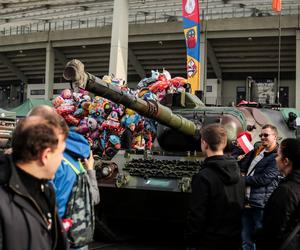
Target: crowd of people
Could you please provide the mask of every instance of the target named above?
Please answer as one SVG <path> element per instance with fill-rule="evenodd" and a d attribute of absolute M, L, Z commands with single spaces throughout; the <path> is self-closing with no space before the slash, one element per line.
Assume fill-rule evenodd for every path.
<path fill-rule="evenodd" d="M 187 249 L 209 250 L 256 250 L 295 250 L 300 248 L 300 140 L 293 138 L 284 139 L 279 146 L 277 128 L 270 124 L 263 125 L 260 133 L 261 143 L 248 153 L 242 152 L 229 156 L 223 153 L 227 143 L 226 129 L 221 124 L 210 124 L 201 129 L 201 150 L 206 156 L 199 171 L 192 179 L 192 190 L 186 223 L 185 237 Z M 69 128 L 65 120 L 57 113 L 57 109 L 46 106 L 38 106 L 31 111 L 26 118 L 19 121 L 13 134 L 11 150 L 0 157 L 0 249 L 10 250 L 25 249 L 85 249 L 93 237 L 94 225 L 94 206 L 101 201 L 95 174 L 93 154 L 88 140 L 72 128 Z M 131 124 L 123 138 L 124 148 L 129 145 L 135 126 Z"/>
<path fill-rule="evenodd" d="M 209 250 L 232 250 L 236 249 L 251 250 L 293 250 L 300 249 L 300 138 L 285 138 L 278 146 L 278 132 L 275 126 L 267 124 L 262 127 L 260 135 L 261 141 L 259 145 L 246 154 L 241 150 L 235 150 L 233 156 L 224 156 L 224 150 L 227 139 L 224 127 L 217 124 L 212 124 L 201 130 L 201 148 L 206 156 L 203 166 L 193 179 L 192 184 L 192 194 L 188 211 L 185 237 L 188 249 Z M 252 137 L 248 135 L 249 140 Z"/>

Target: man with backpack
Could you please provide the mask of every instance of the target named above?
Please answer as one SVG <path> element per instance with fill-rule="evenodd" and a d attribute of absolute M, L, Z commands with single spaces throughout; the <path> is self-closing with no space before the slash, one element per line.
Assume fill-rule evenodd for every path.
<path fill-rule="evenodd" d="M 93 156 L 88 142 L 84 137 L 70 128 L 69 134 L 66 140 L 66 147 L 63 155 L 63 159 L 55 175 L 53 182 L 56 194 L 56 198 L 58 206 L 58 212 L 67 232 L 67 237 L 71 247 L 75 249 L 88 249 L 87 244 L 92 241 L 94 229 L 94 206 L 100 202 L 100 196 L 95 173 Z M 30 113 L 29 116 L 36 115 L 41 116 L 46 118 L 56 110 L 48 106 L 43 105 L 33 108 Z"/>
<path fill-rule="evenodd" d="M 203 128 L 201 132 L 201 148 L 206 157 L 198 174 L 194 175 L 192 183 L 192 191 L 187 218 L 187 226 L 185 236 L 187 245 L 189 249 L 206 250 L 236 250 L 240 249 L 241 241 L 241 214 L 244 197 L 244 188 L 241 180 L 239 168 L 237 162 L 234 158 L 224 156 L 223 151 L 227 143 L 226 131 L 223 126 L 216 124 L 212 124 Z"/>
<path fill-rule="evenodd" d="M 66 141 L 66 148 L 64 152 L 64 156 L 61 164 L 56 173 L 53 181 L 56 192 L 56 196 L 58 207 L 59 216 L 62 218 L 63 224 L 70 223 L 70 227 L 67 231 L 68 239 L 72 248 L 82 247 L 80 249 L 88 249 L 84 246 L 92 241 L 94 229 L 94 211 L 93 206 L 99 203 L 100 197 L 94 168 L 94 161 L 90 146 L 85 138 L 81 135 L 71 130 Z"/>

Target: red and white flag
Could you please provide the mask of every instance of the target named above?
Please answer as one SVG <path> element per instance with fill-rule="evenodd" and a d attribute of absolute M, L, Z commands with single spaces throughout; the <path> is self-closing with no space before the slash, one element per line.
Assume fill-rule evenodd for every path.
<path fill-rule="evenodd" d="M 246 135 L 242 135 L 244 136 L 239 137 L 237 140 L 238 143 L 244 152 L 246 154 L 255 148 L 253 146 L 251 143 L 248 139 Z"/>
<path fill-rule="evenodd" d="M 272 5 L 272 7 L 273 11 L 278 12 L 282 11 L 281 10 L 281 6 L 282 8 L 281 4 L 281 0 L 273 0 Z"/>

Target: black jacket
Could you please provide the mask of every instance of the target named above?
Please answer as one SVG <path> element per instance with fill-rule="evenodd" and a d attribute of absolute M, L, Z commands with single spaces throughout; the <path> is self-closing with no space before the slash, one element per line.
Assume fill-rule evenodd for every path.
<path fill-rule="evenodd" d="M 274 250 L 278 249 L 294 228 L 296 224 L 300 222 L 300 170 L 294 170 L 284 179 L 282 180 L 269 199 L 266 205 L 264 210 L 263 225 L 263 229 L 257 234 L 257 238 L 259 249 L 263 249 Z M 300 234 L 298 234 L 291 243 L 288 248 L 290 250 L 300 250 Z"/>
<path fill-rule="evenodd" d="M 244 186 L 240 174 L 239 168 L 235 159 L 222 156 L 215 156 L 206 158 L 199 173 L 194 176 L 192 183 L 192 192 L 189 211 L 187 217 L 187 225 L 185 237 L 187 246 L 192 247 L 197 247 L 200 249 L 239 249 L 241 242 L 241 211 L 244 200 Z"/>
<path fill-rule="evenodd" d="M 121 148 L 124 149 L 130 150 L 132 147 L 133 136 L 133 132 L 128 128 L 126 128 L 123 133 L 120 139 L 121 144 Z"/>
<path fill-rule="evenodd" d="M 49 230 L 47 221 L 36 201 L 31 197 L 20 179 L 15 166 L 10 157 L 6 156 L 0 158 L 0 195 L 1 199 L 0 206 L 0 250 L 49 250 L 54 249 L 61 250 L 68 249 L 65 236 L 64 231 L 58 217 L 55 205 L 55 197 L 53 188 L 49 188 L 50 195 L 49 196 L 49 202 L 54 212 L 52 219 L 53 230 Z"/>

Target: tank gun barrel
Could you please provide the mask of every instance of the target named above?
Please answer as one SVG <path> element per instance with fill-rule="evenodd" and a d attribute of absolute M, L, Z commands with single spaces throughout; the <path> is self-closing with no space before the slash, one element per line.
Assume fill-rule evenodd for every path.
<path fill-rule="evenodd" d="M 195 123 L 185 118 L 180 115 L 174 114 L 169 108 L 162 105 L 158 102 L 144 100 L 135 96 L 129 94 L 121 90 L 115 86 L 106 82 L 99 78 L 89 73 L 84 71 L 84 64 L 78 60 L 74 59 L 67 63 L 63 74 L 65 79 L 73 84 L 74 87 L 80 88 L 110 100 L 116 103 L 121 104 L 128 108 L 132 109 L 141 115 L 155 120 L 162 124 L 181 132 L 189 136 L 198 137 L 199 132 Z"/>

